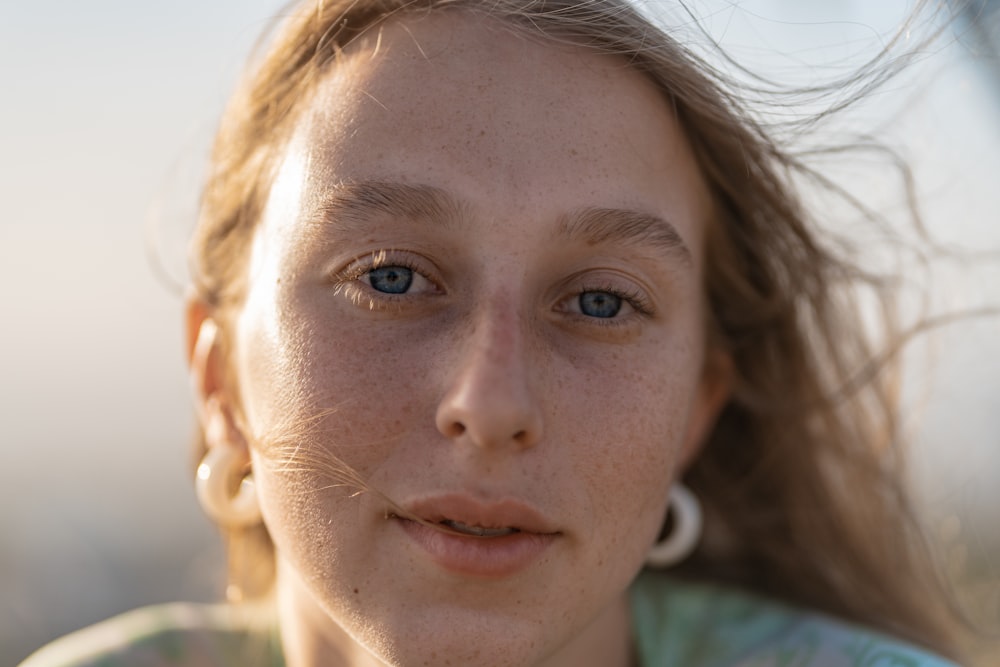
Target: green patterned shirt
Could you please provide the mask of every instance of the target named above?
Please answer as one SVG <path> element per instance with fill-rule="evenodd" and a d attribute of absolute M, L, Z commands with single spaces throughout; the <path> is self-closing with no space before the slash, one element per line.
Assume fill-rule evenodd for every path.
<path fill-rule="evenodd" d="M 630 590 L 637 657 L 641 667 L 957 667 L 954 663 L 871 630 L 725 586 L 681 581 L 657 573 L 643 572 Z M 29 657 L 20 667 L 164 667 L 171 664 L 189 667 L 283 667 L 284 663 L 275 623 L 269 615 L 249 608 L 218 605 L 170 604 L 138 609 L 62 638 Z"/>
<path fill-rule="evenodd" d="M 679 581 L 645 571 L 631 589 L 633 625 L 641 667 L 958 667 L 953 663 L 907 643 L 819 613 L 804 611 L 776 601 L 720 585 Z"/>

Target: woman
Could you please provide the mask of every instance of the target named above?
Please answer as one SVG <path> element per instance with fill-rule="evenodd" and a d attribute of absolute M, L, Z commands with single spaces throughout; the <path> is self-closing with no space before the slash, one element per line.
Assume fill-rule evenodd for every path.
<path fill-rule="evenodd" d="M 511 665 L 949 665 L 956 648 L 898 483 L 893 401 L 884 379 L 860 376 L 873 359 L 845 291 L 861 274 L 823 245 L 787 182 L 798 164 L 774 144 L 692 56 L 618 0 L 583 2 L 372 1 L 303 4 L 286 23 L 264 60 L 235 97 L 219 133 L 193 246 L 194 281 L 188 309 L 189 357 L 204 435 L 198 497 L 229 537 L 231 608 L 183 607 L 138 611 L 41 651 L 27 665 L 82 664 Z"/>

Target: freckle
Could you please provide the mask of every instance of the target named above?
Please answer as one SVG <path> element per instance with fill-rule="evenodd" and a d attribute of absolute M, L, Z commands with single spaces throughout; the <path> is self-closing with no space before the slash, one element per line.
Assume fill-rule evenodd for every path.
<path fill-rule="evenodd" d="M 357 595 L 359 594 L 359 590 L 358 588 L 354 588 L 353 591 L 354 594 Z"/>

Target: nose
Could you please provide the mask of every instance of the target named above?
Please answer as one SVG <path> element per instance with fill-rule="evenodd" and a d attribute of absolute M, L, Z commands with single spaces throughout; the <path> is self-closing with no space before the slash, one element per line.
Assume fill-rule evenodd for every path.
<path fill-rule="evenodd" d="M 519 319 L 507 310 L 482 318 L 471 337 L 467 338 L 459 360 L 436 412 L 436 426 L 441 433 L 453 441 L 467 443 L 483 449 L 508 447 L 527 448 L 534 446 L 542 436 L 542 409 L 532 388 L 532 365 L 527 357 L 525 339 Z"/>

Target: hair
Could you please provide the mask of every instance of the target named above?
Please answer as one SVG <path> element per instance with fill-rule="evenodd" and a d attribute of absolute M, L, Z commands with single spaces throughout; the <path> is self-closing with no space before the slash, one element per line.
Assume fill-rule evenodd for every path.
<path fill-rule="evenodd" d="M 292 11 L 263 58 L 237 91 L 223 118 L 215 144 L 191 248 L 194 294 L 214 313 L 225 345 L 228 319 L 244 294 L 250 240 L 267 199 L 274 171 L 312 89 L 351 41 L 395 17 L 430 11 L 463 11 L 492 16 L 531 35 L 622 58 L 658 86 L 686 136 L 715 203 L 706 238 L 705 293 L 709 305 L 708 344 L 729 354 L 735 374 L 733 392 L 685 479 L 706 509 L 706 538 L 676 575 L 724 580 L 874 627 L 955 657 L 958 650 L 947 599 L 902 487 L 902 439 L 891 353 L 887 357 L 861 324 L 861 291 L 878 295 L 890 350 L 905 336 L 894 323 L 888 287 L 853 263 L 848 249 L 825 237 L 796 192 L 802 176 L 831 187 L 742 104 L 738 88 L 622 0 L 326 0 L 303 4 Z M 245 574 L 243 584 L 250 596 L 265 592 L 273 579 L 273 549 L 263 525 L 242 533 L 256 548 L 257 573 Z M 864 82 L 875 83 L 893 64 L 870 70 Z"/>

